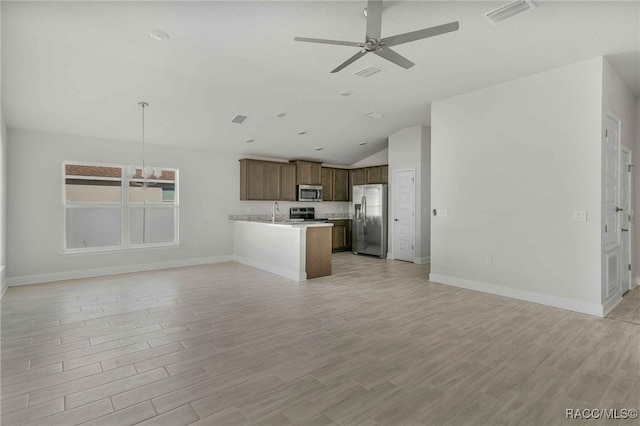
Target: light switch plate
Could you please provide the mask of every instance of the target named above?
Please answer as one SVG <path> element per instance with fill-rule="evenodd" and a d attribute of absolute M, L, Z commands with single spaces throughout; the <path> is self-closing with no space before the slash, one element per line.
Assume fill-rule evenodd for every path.
<path fill-rule="evenodd" d="M 587 220 L 587 212 L 585 211 L 574 211 L 573 213 L 572 220 L 575 221 L 582 222 L 586 222 Z"/>
<path fill-rule="evenodd" d="M 437 216 L 442 217 L 447 217 L 448 215 L 448 209 L 437 209 Z"/>

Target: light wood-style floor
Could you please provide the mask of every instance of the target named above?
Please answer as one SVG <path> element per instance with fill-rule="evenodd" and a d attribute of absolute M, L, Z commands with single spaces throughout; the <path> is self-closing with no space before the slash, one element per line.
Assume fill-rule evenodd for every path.
<path fill-rule="evenodd" d="M 347 424 L 351 425 L 582 424 L 565 418 L 566 408 L 640 408 L 640 326 L 427 282 L 428 266 L 341 253 L 334 256 L 334 275 L 299 284 L 234 262 L 10 288 L 2 300 L 1 425 L 35 424 L 54 425 L 97 424 L 234 425 Z M 591 421 L 585 424 L 638 424 L 638 419 L 615 422 Z"/>
<path fill-rule="evenodd" d="M 636 286 L 636 287 L 624 295 L 621 302 L 607 316 L 607 318 L 636 324 L 640 326 L 640 286 Z"/>

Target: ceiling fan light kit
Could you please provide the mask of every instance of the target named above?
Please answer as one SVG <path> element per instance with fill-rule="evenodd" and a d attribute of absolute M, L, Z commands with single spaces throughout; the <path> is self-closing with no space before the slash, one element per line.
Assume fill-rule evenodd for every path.
<path fill-rule="evenodd" d="M 373 53 L 406 69 L 416 65 L 408 59 L 394 51 L 390 47 L 451 32 L 459 30 L 459 24 L 457 21 L 419 30 L 383 38 L 381 38 L 382 14 L 382 0 L 368 0 L 367 7 L 364 12 L 367 20 L 365 42 L 357 42 L 323 39 L 300 37 L 295 37 L 294 40 L 297 41 L 355 47 L 362 49 L 330 72 L 333 73 L 338 72 L 368 53 Z"/>

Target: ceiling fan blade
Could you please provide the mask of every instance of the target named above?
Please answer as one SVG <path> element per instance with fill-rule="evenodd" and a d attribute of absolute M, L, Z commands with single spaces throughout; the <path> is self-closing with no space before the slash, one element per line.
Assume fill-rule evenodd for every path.
<path fill-rule="evenodd" d="M 368 0 L 366 12 L 367 22 L 366 32 L 366 36 L 367 40 L 372 39 L 380 40 L 381 36 L 382 14 L 382 9 L 383 9 L 381 0 Z"/>
<path fill-rule="evenodd" d="M 332 69 L 331 73 L 335 73 L 338 72 L 358 59 L 365 55 L 365 54 L 369 52 L 363 49 L 351 57 L 346 61 L 333 70 Z"/>
<path fill-rule="evenodd" d="M 457 21 L 424 29 L 406 33 L 388 37 L 382 40 L 386 43 L 387 46 L 394 46 L 409 42 L 426 38 L 458 30 L 459 28 L 459 24 Z"/>
<path fill-rule="evenodd" d="M 410 68 L 415 65 L 415 64 L 403 56 L 389 48 L 384 48 L 373 53 L 396 64 L 406 69 Z"/>
<path fill-rule="evenodd" d="M 326 44 L 346 46 L 355 47 L 364 47 L 364 44 L 362 43 L 346 41 L 332 40 L 301 37 L 295 37 L 294 40 L 297 41 L 317 43 Z"/>

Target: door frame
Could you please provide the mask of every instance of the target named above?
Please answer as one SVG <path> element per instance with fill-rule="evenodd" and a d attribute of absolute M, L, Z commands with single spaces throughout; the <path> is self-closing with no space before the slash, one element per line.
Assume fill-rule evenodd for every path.
<path fill-rule="evenodd" d="M 620 225 L 621 221 L 617 220 L 616 226 L 618 234 L 618 239 L 617 243 L 607 245 L 605 242 L 606 208 L 606 193 L 605 189 L 606 181 L 606 160 L 607 162 L 606 145 L 607 137 L 606 132 L 608 119 L 613 120 L 617 125 L 617 132 L 618 136 L 617 145 L 617 175 L 616 204 L 618 207 L 620 191 L 621 146 L 621 119 L 616 115 L 610 111 L 605 111 L 603 115 L 601 141 L 601 158 L 602 170 L 601 180 L 602 184 L 601 197 L 601 228 L 600 232 L 601 238 L 601 298 L 604 310 L 603 314 L 606 315 L 621 300 L 620 263 L 621 242 L 620 237 Z M 611 266 L 615 264 L 617 269 L 612 276 Z M 608 281 L 614 276 L 617 282 L 615 284 Z M 615 257 L 615 261 L 611 260 Z"/>
<path fill-rule="evenodd" d="M 621 290 L 622 294 L 634 288 L 634 280 L 633 273 L 634 269 L 633 264 L 634 252 L 633 239 L 634 235 L 633 230 L 633 223 L 635 214 L 634 207 L 635 200 L 633 188 L 633 176 L 632 172 L 633 168 L 633 150 L 627 146 L 621 145 L 620 152 L 621 155 L 627 155 L 629 159 L 630 170 L 628 171 L 623 170 L 620 174 L 620 181 L 625 178 L 627 181 L 627 189 L 628 211 L 623 213 L 630 215 L 628 226 L 628 231 L 627 236 L 629 240 L 628 259 L 620 259 L 625 262 L 621 267 L 623 268 L 631 265 L 628 282 L 625 286 L 621 286 Z M 622 234 L 621 236 L 621 247 L 622 245 Z M 620 165 L 622 166 L 622 161 L 620 161 Z M 619 186 L 622 190 L 622 185 Z"/>

